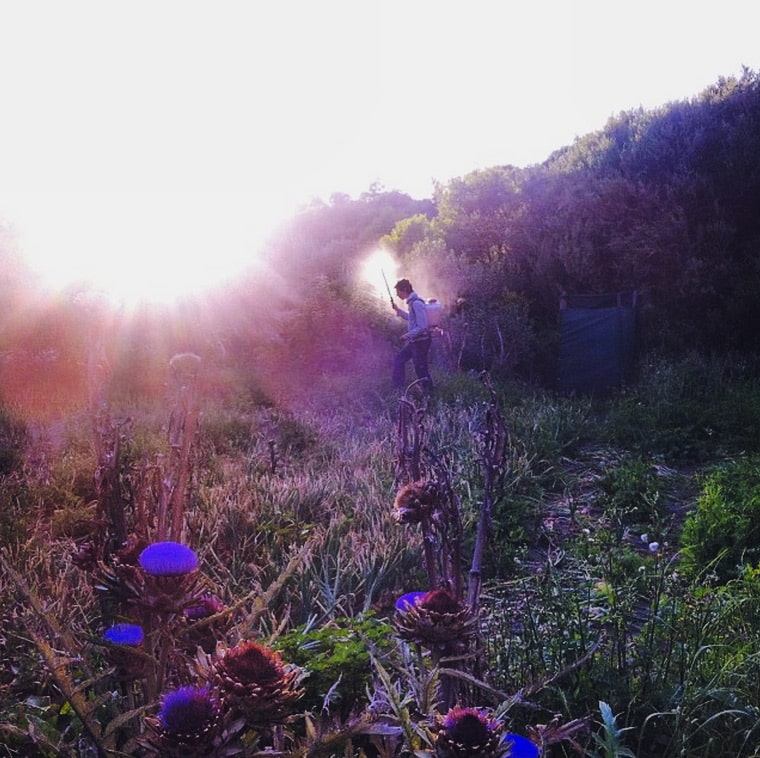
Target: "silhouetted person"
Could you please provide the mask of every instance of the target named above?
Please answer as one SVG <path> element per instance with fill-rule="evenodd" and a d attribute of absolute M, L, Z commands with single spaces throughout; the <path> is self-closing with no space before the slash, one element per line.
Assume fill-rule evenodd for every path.
<path fill-rule="evenodd" d="M 403 390 L 406 384 L 406 364 L 411 358 L 417 376 L 426 391 L 430 392 L 433 388 L 433 383 L 429 373 L 428 358 L 431 342 L 431 333 L 425 301 L 415 292 L 411 283 L 408 279 L 400 279 L 395 286 L 396 296 L 405 301 L 407 307 L 406 311 L 392 302 L 392 306 L 397 315 L 408 323 L 407 330 L 401 337 L 404 345 L 394 358 L 393 381 L 396 388 Z"/>

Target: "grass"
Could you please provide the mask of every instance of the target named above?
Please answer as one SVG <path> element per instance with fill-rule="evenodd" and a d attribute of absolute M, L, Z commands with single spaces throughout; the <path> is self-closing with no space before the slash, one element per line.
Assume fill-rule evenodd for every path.
<path fill-rule="evenodd" d="M 678 563 L 681 526 L 705 483 L 700 473 L 753 443 L 753 431 L 736 422 L 742 408 L 751 421 L 760 405 L 753 371 L 690 355 L 684 362 L 646 366 L 639 385 L 605 402 L 563 398 L 529 387 L 505 384 L 490 391 L 478 377 L 438 376 L 436 403 L 413 402 L 422 472 L 449 487 L 464 530 L 457 536 L 446 518 L 426 524 L 397 524 L 392 505 L 400 481 L 399 402 L 373 375 L 351 391 L 347 380 L 331 396 L 322 384 L 286 403 L 229 402 L 235 387 L 200 397 L 201 414 L 188 465 L 188 492 L 183 504 L 183 537 L 199 554 L 204 591 L 219 597 L 227 609 L 216 623 L 220 643 L 254 638 L 299 654 L 297 664 L 314 670 L 307 716 L 294 714 L 284 733 L 248 729 L 248 755 L 266 743 L 295 757 L 321 746 L 326 755 L 430 754 L 442 705 L 437 695 L 455 682 L 460 703 L 497 711 L 513 730 L 530 735 L 554 755 L 573 755 L 577 745 L 589 755 L 709 756 L 720 746 L 738 758 L 755 755 L 757 691 L 760 582 L 752 563 L 720 582 L 703 555 L 704 570 L 686 575 Z M 93 499 L 102 495 L 89 415 L 84 410 L 54 428 L 5 410 L 0 429 L 7 469 L 0 480 L 3 573 L 0 583 L 4 672 L 0 681 L 0 724 L 6 756 L 74 754 L 76 744 L 103 755 L 139 755 L 144 713 L 154 712 L 160 687 L 193 680 L 192 655 L 178 654 L 175 617 L 164 619 L 166 674 L 155 694 L 138 681 L 119 685 L 97 640 L 114 612 L 97 588 L 98 569 L 81 560 L 85 547 L 109 531 L 92 510 Z M 391 639 L 395 598 L 410 590 L 427 590 L 426 541 L 460 554 L 466 590 L 486 493 L 492 504 L 476 602 L 480 633 L 471 647 L 439 660 Z M 129 527 L 154 534 L 161 483 L 174 475 L 167 438 L 169 406 L 143 401 L 129 413 L 111 408 L 111 422 L 122 436 L 121 457 L 112 464 Z M 493 419 L 502 420 L 500 453 L 489 449 Z M 341 680 L 340 661 L 357 661 L 351 681 Z M 367 714 L 388 733 L 373 734 Z M 665 429 L 676 418 L 691 420 Z"/>

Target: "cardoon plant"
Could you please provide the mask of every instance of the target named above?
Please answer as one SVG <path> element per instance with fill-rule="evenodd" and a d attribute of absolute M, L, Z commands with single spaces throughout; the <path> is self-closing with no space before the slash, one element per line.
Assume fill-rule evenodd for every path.
<path fill-rule="evenodd" d="M 210 689 L 193 686 L 185 686 L 165 694 L 157 717 L 145 719 L 150 731 L 147 743 L 160 756 L 168 758 L 198 758 L 215 755 L 215 743 L 220 734 L 222 717 L 221 705 Z"/>
<path fill-rule="evenodd" d="M 435 481 L 421 480 L 406 484 L 399 489 L 394 500 L 394 518 L 398 523 L 407 524 L 421 523 L 426 518 L 441 516 L 438 512 L 440 506 L 441 496 L 439 487 Z"/>
<path fill-rule="evenodd" d="M 148 574 L 155 577 L 168 576 L 181 576 L 189 574 L 198 569 L 198 557 L 192 549 L 180 543 L 171 541 L 163 541 L 148 545 L 140 554 L 138 561 L 143 570 Z"/>
<path fill-rule="evenodd" d="M 439 719 L 439 726 L 435 746 L 437 758 L 497 758 L 510 755 L 508 746 L 503 743 L 502 725 L 499 721 L 489 717 L 485 712 L 477 708 L 456 706 L 450 709 L 447 714 Z"/>
<path fill-rule="evenodd" d="M 163 541 L 148 545 L 140 554 L 138 560 L 142 573 L 144 585 L 142 594 L 137 602 L 153 611 L 169 613 L 178 613 L 193 602 L 198 593 L 198 559 L 196 553 L 189 547 L 180 543 L 171 541 Z"/>
<path fill-rule="evenodd" d="M 115 666 L 118 673 L 124 680 L 134 680 L 146 676 L 150 668 L 150 659 L 144 650 L 145 633 L 142 626 L 129 623 L 119 623 L 105 630 L 103 637 L 107 644 L 106 655 L 111 664 Z"/>
<path fill-rule="evenodd" d="M 397 604 L 393 621 L 399 635 L 402 639 L 416 643 L 442 653 L 451 652 L 461 644 L 466 642 L 474 635 L 476 619 L 471 612 L 446 590 L 438 589 L 426 593 L 423 597 L 414 599 L 412 603 L 406 602 Z"/>
<path fill-rule="evenodd" d="M 248 724 L 271 724 L 283 721 L 292 711 L 293 705 L 304 694 L 300 684 L 304 674 L 300 668 L 283 662 L 279 653 L 252 641 L 244 641 L 228 649 L 219 651 L 218 657 L 212 665 L 214 679 L 220 690 L 223 700 L 236 711 L 244 715 Z"/>
<path fill-rule="evenodd" d="M 183 609 L 183 615 L 187 625 L 182 631 L 182 640 L 194 650 L 196 646 L 200 646 L 206 653 L 212 653 L 216 647 L 217 641 L 217 634 L 222 634 L 222 620 L 211 618 L 225 610 L 225 605 L 220 599 L 205 592 Z"/>

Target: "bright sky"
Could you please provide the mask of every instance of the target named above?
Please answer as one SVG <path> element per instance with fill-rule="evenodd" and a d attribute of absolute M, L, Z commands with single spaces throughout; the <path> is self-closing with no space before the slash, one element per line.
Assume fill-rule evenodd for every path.
<path fill-rule="evenodd" d="M 447 3 L 439 0 L 282 0 L 258 3 L 253 0 L 0 0 L 0 216 L 19 230 L 23 252 L 53 285 L 88 274 L 100 285 L 126 296 L 164 297 L 219 281 L 254 260 L 258 245 L 276 223 L 313 198 L 343 192 L 356 197 L 374 182 L 420 197 L 431 197 L 433 185 L 490 165 L 537 163 L 578 136 L 602 128 L 610 116 L 641 106 L 649 108 L 696 95 L 720 77 L 760 69 L 760 4 L 755 0 L 724 0 L 719 4 L 677 0 L 621 2 L 614 0 L 502 0 Z"/>

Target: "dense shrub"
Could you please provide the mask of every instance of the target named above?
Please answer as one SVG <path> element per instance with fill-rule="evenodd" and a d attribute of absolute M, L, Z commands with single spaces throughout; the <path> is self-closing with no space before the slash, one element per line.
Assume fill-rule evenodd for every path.
<path fill-rule="evenodd" d="M 749 458 L 733 461 L 723 464 L 705 476 L 695 509 L 687 518 L 682 534 L 683 564 L 691 573 L 713 571 L 722 583 L 736 576 L 743 565 L 755 566 L 760 558 L 760 456 L 755 455 Z"/>
<path fill-rule="evenodd" d="M 760 393 L 754 361 L 734 355 L 719 357 L 690 353 L 676 360 L 653 358 L 641 367 L 638 382 L 608 408 L 600 433 L 611 443 L 645 455 L 654 455 L 665 458 L 674 463 L 697 463 L 758 447 L 760 423 Z"/>
<path fill-rule="evenodd" d="M 366 695 L 365 691 L 371 676 L 370 648 L 386 650 L 393 644 L 393 630 L 388 624 L 375 618 L 369 613 L 361 617 L 337 619 L 331 624 L 318 628 L 299 627 L 277 640 L 277 648 L 282 651 L 284 657 L 307 670 L 309 675 L 305 682 L 306 693 L 302 703 L 305 708 L 310 708 L 317 712 L 324 710 L 335 710 L 345 718 L 353 709 L 357 709 Z"/>

